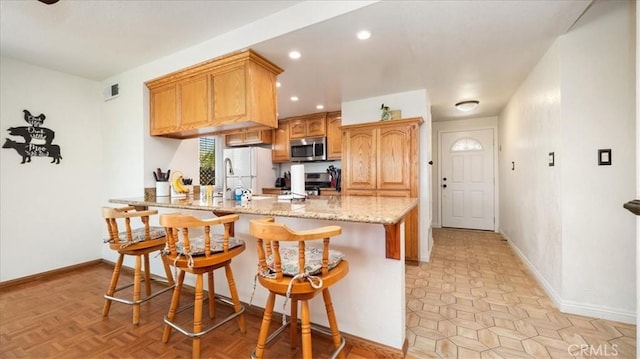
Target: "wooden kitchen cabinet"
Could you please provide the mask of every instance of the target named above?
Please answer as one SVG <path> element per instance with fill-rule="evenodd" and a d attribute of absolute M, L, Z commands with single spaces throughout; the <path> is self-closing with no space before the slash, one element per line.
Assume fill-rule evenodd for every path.
<path fill-rule="evenodd" d="M 290 139 L 295 139 L 311 137 L 325 137 L 327 129 L 326 126 L 326 120 L 327 112 L 323 113 L 319 113 L 301 116 L 291 117 L 287 119 L 289 123 L 289 133 Z"/>
<path fill-rule="evenodd" d="M 277 103 L 275 83 L 277 75 L 281 73 L 281 69 L 251 50 L 245 50 L 207 61 L 147 82 L 150 95 L 150 135 L 177 138 L 188 138 L 216 134 L 225 134 L 238 132 L 243 129 L 264 130 L 277 127 L 276 107 Z"/>
<path fill-rule="evenodd" d="M 397 120 L 344 126 L 342 140 L 342 190 L 345 195 L 392 197 L 419 197 L 419 127 L 423 122 L 422 118 L 413 118 Z M 419 207 L 415 207 L 405 218 L 405 260 L 410 263 L 415 263 L 419 261 Z"/>
<path fill-rule="evenodd" d="M 327 113 L 326 119 L 327 147 L 327 160 L 340 160 L 342 155 L 342 132 L 341 128 L 342 120 L 341 112 L 339 111 Z"/>
<path fill-rule="evenodd" d="M 288 121 L 284 120 L 280 120 L 277 128 L 273 130 L 272 158 L 272 162 L 276 163 L 289 162 L 290 160 L 289 125 Z"/>
<path fill-rule="evenodd" d="M 343 136 L 342 177 L 342 189 L 347 191 L 358 190 L 377 190 L 376 176 L 377 156 L 377 128 L 369 126 L 344 129 Z"/>
<path fill-rule="evenodd" d="M 191 128 L 206 125 L 209 121 L 208 117 L 210 106 L 210 94 L 207 76 L 200 76 L 195 78 L 191 78 L 181 81 L 177 84 L 179 109 L 180 126 L 184 128 Z"/>
<path fill-rule="evenodd" d="M 178 125 L 178 111 L 177 84 L 170 84 L 153 89 L 150 93 L 150 119 L 151 133 L 166 133 L 177 130 Z"/>
<path fill-rule="evenodd" d="M 230 134 L 225 136 L 225 142 L 228 147 L 241 146 L 255 145 L 268 144 L 272 144 L 273 140 L 273 130 L 264 130 L 260 131 L 246 131 Z"/>

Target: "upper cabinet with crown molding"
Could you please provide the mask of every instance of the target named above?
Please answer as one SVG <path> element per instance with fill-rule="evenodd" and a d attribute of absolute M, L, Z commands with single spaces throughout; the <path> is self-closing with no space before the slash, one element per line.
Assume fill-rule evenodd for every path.
<path fill-rule="evenodd" d="M 232 133 L 244 129 L 264 130 L 277 127 L 277 107 L 276 78 L 283 70 L 251 50 L 244 50 L 207 61 L 147 82 L 150 96 L 150 135 L 177 138 L 189 138 L 208 135 Z"/>
<path fill-rule="evenodd" d="M 290 139 L 297 139 L 311 137 L 326 137 L 326 119 L 327 113 L 322 111 L 322 113 L 318 113 L 300 116 L 292 117 L 286 119 L 289 123 L 289 129 Z"/>
<path fill-rule="evenodd" d="M 276 130 L 259 130 L 257 131 L 243 131 L 231 134 L 225 135 L 225 142 L 228 147 L 242 146 L 257 145 L 265 145 L 272 144 L 273 140 L 273 132 Z"/>

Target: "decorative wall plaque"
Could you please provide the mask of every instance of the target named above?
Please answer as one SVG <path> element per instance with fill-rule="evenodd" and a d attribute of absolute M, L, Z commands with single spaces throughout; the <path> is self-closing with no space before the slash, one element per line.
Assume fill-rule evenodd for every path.
<path fill-rule="evenodd" d="M 52 158 L 51 163 L 59 164 L 62 158 L 61 153 L 60 146 L 52 143 L 55 136 L 55 132 L 49 128 L 41 127 L 46 117 L 43 113 L 38 116 L 34 116 L 27 110 L 23 110 L 25 123 L 26 121 L 30 126 L 11 127 L 7 130 L 11 136 L 16 136 L 21 137 L 23 142 L 20 142 L 7 138 L 2 148 L 15 149 L 18 154 L 22 157 L 21 165 L 27 162 L 31 162 L 31 157 L 47 157 Z"/>

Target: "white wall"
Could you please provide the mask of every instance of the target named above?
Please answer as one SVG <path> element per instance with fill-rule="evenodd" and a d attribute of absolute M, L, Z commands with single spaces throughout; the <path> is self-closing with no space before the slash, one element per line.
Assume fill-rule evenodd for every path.
<path fill-rule="evenodd" d="M 103 157 L 101 141 L 100 105 L 102 101 L 102 90 L 99 83 L 2 57 L 0 63 L 0 122 L 3 132 L 10 127 L 29 126 L 23 119 L 23 110 L 27 109 L 34 115 L 45 114 L 46 118 L 42 126 L 55 131 L 53 143 L 60 146 L 62 158 L 59 164 L 52 164 L 50 158 L 33 157 L 30 163 L 21 164 L 21 158 L 14 149 L 1 149 L 0 154 L 0 239 L 0 281 L 6 281 L 100 258 L 100 253 L 103 246 L 101 229 L 104 224 L 100 216 L 100 197 L 104 186 Z M 11 136 L 5 131 L 4 137 L 20 142 L 25 142 L 21 137 Z M 43 142 L 34 139 L 33 144 Z"/>
<path fill-rule="evenodd" d="M 610 308 L 635 317 L 635 253 L 635 219 L 620 206 L 635 195 L 635 157 L 634 50 L 632 44 L 634 28 L 632 2 L 596 2 L 571 31 L 561 39 L 562 129 L 564 159 L 562 173 L 563 208 L 562 212 L 563 234 L 563 299 L 572 311 L 581 312 L 590 306 Z M 597 166 L 597 149 L 612 149 L 613 166 Z"/>
<path fill-rule="evenodd" d="M 494 143 L 498 143 L 497 133 L 498 121 L 497 117 L 486 117 L 480 118 L 465 119 L 446 121 L 436 121 L 432 122 L 432 130 L 431 135 L 433 167 L 432 166 L 433 176 L 432 191 L 433 195 L 432 202 L 432 226 L 437 227 L 441 227 L 441 208 L 440 165 L 439 161 L 440 155 L 440 146 L 439 139 L 442 132 L 458 131 L 482 129 L 494 129 Z M 499 210 L 498 191 L 499 185 L 497 172 L 498 174 L 497 156 L 498 148 L 496 145 L 494 150 L 495 188 L 494 192 L 496 197 L 494 201 L 495 205 L 496 226 L 499 226 Z"/>
<path fill-rule="evenodd" d="M 635 235 L 634 220 L 621 209 L 622 204 L 633 196 L 635 168 L 634 153 L 633 51 L 630 47 L 632 30 L 629 2 L 600 2 L 594 4 L 569 33 L 558 39 L 526 79 L 499 117 L 499 137 L 502 150 L 499 154 L 500 172 L 501 230 L 562 311 L 628 322 L 635 322 L 635 256 L 633 252 Z M 613 166 L 597 166 L 597 152 L 598 148 L 611 148 L 613 152 Z M 548 152 L 555 152 L 555 167 L 548 167 Z M 511 161 L 515 161 L 515 171 L 511 170 Z"/>
<path fill-rule="evenodd" d="M 562 288 L 562 241 L 561 202 L 562 198 L 560 173 L 566 155 L 561 149 L 561 132 L 560 55 L 557 43 L 550 48 L 512 98 L 499 117 L 499 153 L 500 205 L 501 231 L 521 253 L 556 304 L 560 299 Z M 555 167 L 548 166 L 548 152 L 555 152 Z M 515 170 L 512 170 L 512 162 L 515 162 Z"/>
<path fill-rule="evenodd" d="M 424 123 L 420 129 L 419 141 L 420 145 L 419 153 L 420 199 L 419 203 L 420 209 L 419 229 L 420 233 L 419 254 L 420 261 L 428 262 L 431 249 L 431 225 L 430 188 L 430 167 L 428 163 L 431 159 L 431 136 L 430 132 L 431 126 L 430 100 L 427 91 L 423 89 L 351 101 L 342 103 L 342 124 L 345 125 L 379 121 L 381 104 L 389 105 L 391 110 L 400 109 L 402 118 L 423 117 Z"/>

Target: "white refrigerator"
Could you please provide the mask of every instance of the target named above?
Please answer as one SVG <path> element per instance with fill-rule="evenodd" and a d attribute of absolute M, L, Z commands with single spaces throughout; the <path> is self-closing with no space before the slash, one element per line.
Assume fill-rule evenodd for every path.
<path fill-rule="evenodd" d="M 223 168 L 228 188 L 233 192 L 239 182 L 241 183 L 242 187 L 251 189 L 253 194 L 258 195 L 262 194 L 262 188 L 273 188 L 275 184 L 277 168 L 272 163 L 272 153 L 271 149 L 256 147 L 243 147 L 239 148 L 228 148 L 223 150 L 224 167 Z"/>

